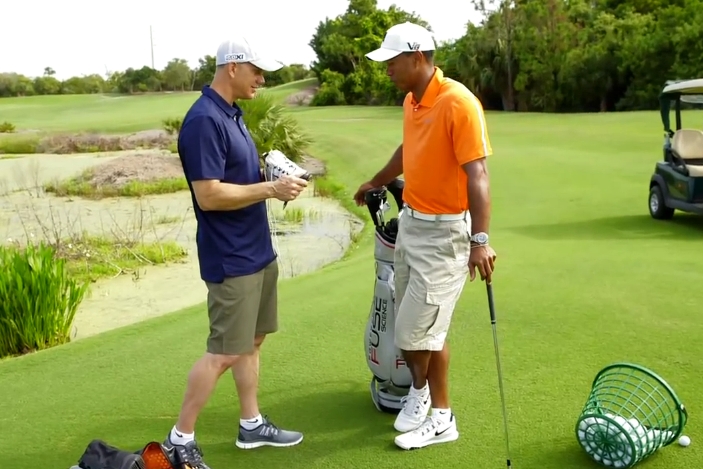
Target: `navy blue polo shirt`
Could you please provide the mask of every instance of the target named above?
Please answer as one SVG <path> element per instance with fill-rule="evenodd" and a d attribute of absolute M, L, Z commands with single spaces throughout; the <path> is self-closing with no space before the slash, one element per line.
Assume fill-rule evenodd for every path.
<path fill-rule="evenodd" d="M 200 96 L 185 115 L 178 139 L 178 152 L 191 193 L 195 215 L 198 223 L 196 236 L 201 277 L 205 282 L 220 283 L 227 277 L 243 276 L 260 271 L 276 258 L 272 243 L 265 201 L 241 209 L 226 211 L 203 211 L 199 207 L 192 188 L 192 181 L 215 179 L 227 183 L 242 185 L 261 183 L 261 177 L 258 151 L 242 119 L 242 110 L 235 104 L 228 103 L 216 92 L 206 85 Z"/>

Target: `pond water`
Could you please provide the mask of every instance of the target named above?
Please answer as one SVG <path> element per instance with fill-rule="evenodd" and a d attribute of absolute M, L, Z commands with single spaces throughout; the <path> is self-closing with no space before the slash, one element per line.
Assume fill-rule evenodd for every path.
<path fill-rule="evenodd" d="M 113 198 L 96 201 L 79 198 L 56 197 L 43 193 L 37 188 L 51 179 L 69 177 L 97 163 L 114 156 L 78 155 L 34 155 L 30 157 L 0 160 L 0 240 L 23 239 L 27 236 L 57 238 L 85 232 L 97 235 L 112 235 L 153 240 L 173 240 L 189 251 L 186 262 L 144 267 L 135 272 L 95 283 L 79 308 L 75 322 L 76 338 L 85 337 L 204 302 L 206 298 L 206 289 L 199 276 L 195 238 L 196 225 L 189 194 L 185 192 L 145 197 L 140 199 Z M 281 277 L 285 278 L 313 271 L 342 257 L 354 237 L 362 227 L 361 221 L 350 215 L 337 201 L 313 196 L 314 190 L 311 186 L 284 210 L 282 202 L 274 201 L 269 202 L 269 215 L 279 259 Z"/>

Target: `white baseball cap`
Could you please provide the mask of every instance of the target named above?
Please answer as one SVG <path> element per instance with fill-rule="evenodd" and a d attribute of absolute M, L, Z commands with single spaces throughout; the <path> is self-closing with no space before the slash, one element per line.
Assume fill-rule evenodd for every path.
<path fill-rule="evenodd" d="M 229 40 L 225 41 L 220 44 L 217 50 L 216 61 L 217 66 L 229 63 L 249 63 L 267 72 L 273 72 L 281 69 L 284 65 L 280 62 L 269 57 L 263 57 L 251 43 L 248 39 L 239 36 Z"/>
<path fill-rule="evenodd" d="M 379 62 L 384 62 L 393 58 L 404 52 L 427 51 L 435 51 L 435 43 L 431 33 L 425 28 L 419 25 L 409 22 L 405 22 L 393 26 L 388 30 L 385 36 L 380 48 L 365 55 L 368 59 Z"/>

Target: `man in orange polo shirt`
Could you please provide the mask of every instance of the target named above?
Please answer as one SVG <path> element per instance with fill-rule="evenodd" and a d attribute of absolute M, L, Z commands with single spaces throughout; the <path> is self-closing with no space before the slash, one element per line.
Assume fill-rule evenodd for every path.
<path fill-rule="evenodd" d="M 456 440 L 459 435 L 448 397 L 448 375 L 449 351 L 445 342 L 455 305 L 462 292 L 467 276 L 474 281 L 477 269 L 482 280 L 490 281 L 496 255 L 488 243 L 490 212 L 489 180 L 486 159 L 492 153 L 481 103 L 464 85 L 446 77 L 433 63 L 434 41 L 430 32 L 421 26 L 407 22 L 389 28 L 380 48 L 366 55 L 369 59 L 386 63 L 388 75 L 397 87 L 407 93 L 403 106 L 403 141 L 387 165 L 369 181 L 362 184 L 354 197 L 358 205 L 364 204 L 364 195 L 368 190 L 387 184 L 403 173 L 405 181 L 404 194 L 405 206 L 400 214 L 395 254 L 396 321 L 395 344 L 402 350 L 413 378 L 413 385 L 393 426 L 401 433 L 395 439 L 396 445 L 406 450 Z"/>

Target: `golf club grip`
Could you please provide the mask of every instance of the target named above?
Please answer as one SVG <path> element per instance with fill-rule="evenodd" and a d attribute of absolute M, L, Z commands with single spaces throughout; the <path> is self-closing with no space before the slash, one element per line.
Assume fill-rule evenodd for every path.
<path fill-rule="evenodd" d="M 486 285 L 488 301 L 489 311 L 492 325 L 496 323 L 496 319 L 494 299 L 492 285 L 492 283 L 486 281 Z"/>

